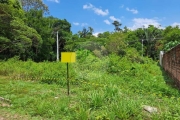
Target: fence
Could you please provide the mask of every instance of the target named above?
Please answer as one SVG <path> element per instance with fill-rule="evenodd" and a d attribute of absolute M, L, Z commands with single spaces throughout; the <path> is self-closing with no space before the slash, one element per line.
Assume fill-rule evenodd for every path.
<path fill-rule="evenodd" d="M 178 45 L 177 46 L 173 48 L 169 51 L 163 54 L 162 62 L 162 66 L 164 69 L 174 81 L 178 88 L 180 88 L 180 44 Z"/>

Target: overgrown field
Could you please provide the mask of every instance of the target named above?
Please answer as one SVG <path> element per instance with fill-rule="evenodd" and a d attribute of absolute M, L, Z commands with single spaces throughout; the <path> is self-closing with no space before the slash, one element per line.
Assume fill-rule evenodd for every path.
<path fill-rule="evenodd" d="M 5 100 L 0 100 L 0 118 L 9 119 L 45 119 L 60 120 L 58 119 L 67 120 L 123 120 L 138 120 L 143 119 L 147 120 L 152 119 L 167 119 L 171 120 L 180 119 L 180 95 L 179 91 L 168 84 L 170 81 L 167 76 L 164 75 L 157 63 L 147 58 L 135 57 L 127 56 L 129 57 L 121 57 L 114 55 L 98 58 L 93 55 L 89 52 L 84 50 L 84 51 L 77 51 L 77 62 L 70 65 L 70 96 L 67 95 L 66 80 L 66 64 L 58 62 L 46 62 L 36 63 L 30 60 L 26 61 L 27 62 L 20 61 L 15 58 L 5 61 L 0 61 L 0 97 L 7 99 Z M 157 112 L 150 113 L 142 108 L 146 105 L 157 108 Z"/>

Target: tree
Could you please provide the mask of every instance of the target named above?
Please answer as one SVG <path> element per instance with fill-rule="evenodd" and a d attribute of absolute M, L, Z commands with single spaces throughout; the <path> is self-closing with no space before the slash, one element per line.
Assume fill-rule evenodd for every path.
<path fill-rule="evenodd" d="M 158 58 L 157 57 L 157 52 L 155 48 L 155 45 L 157 41 L 158 40 L 162 38 L 162 30 L 157 28 L 158 27 L 152 26 L 154 25 L 149 25 L 148 28 L 144 28 L 145 35 L 147 43 L 147 47 L 146 45 L 147 49 L 146 52 L 146 56 L 149 56 L 153 58 L 154 59 Z"/>
<path fill-rule="evenodd" d="M 180 43 L 180 30 L 179 26 L 171 27 L 173 26 L 169 26 L 165 28 L 163 32 L 163 38 L 160 43 L 156 45 L 157 49 L 162 50 L 162 49 L 166 51 L 167 51 L 174 47 L 178 44 Z"/>
<path fill-rule="evenodd" d="M 126 35 L 126 40 L 128 43 L 130 47 L 135 47 L 138 51 L 139 53 L 144 54 L 147 56 L 154 58 L 152 59 L 157 59 L 159 52 L 158 50 L 157 52 L 157 46 L 159 46 L 159 44 L 157 44 L 162 38 L 162 34 L 163 30 L 158 27 L 152 26 L 154 25 L 149 25 L 146 29 L 143 25 L 143 28 L 139 28 L 133 31 L 129 31 L 125 33 Z M 142 50 L 143 48 L 143 52 Z"/>
<path fill-rule="evenodd" d="M 157 41 L 162 38 L 162 31 L 164 30 L 157 28 L 159 27 L 152 26 L 154 25 L 149 25 L 146 29 L 143 25 L 143 28 L 139 28 L 136 30 L 135 31 L 136 36 L 139 38 L 139 42 L 143 42 L 144 43 L 140 43 L 144 45 L 143 48 L 144 52 L 145 50 L 145 55 L 154 58 L 152 59 L 156 59 L 158 56 L 158 54 L 155 48 L 156 44 Z"/>
<path fill-rule="evenodd" d="M 78 31 L 79 37 L 82 38 L 88 38 L 92 37 L 93 33 L 93 31 L 94 31 L 92 27 L 88 27 L 88 30 L 87 28 L 83 28 L 83 30 L 82 31 Z"/>
<path fill-rule="evenodd" d="M 37 56 L 36 61 L 48 60 L 52 60 L 51 61 L 56 59 L 56 43 L 57 31 L 58 33 L 59 43 L 59 47 L 60 51 L 63 51 L 64 49 L 65 44 L 70 38 L 71 40 L 71 29 L 70 31 L 71 25 L 66 19 L 62 20 L 55 18 L 51 16 L 47 17 L 43 17 L 43 11 L 41 10 L 36 10 L 32 9 L 27 12 L 26 13 L 27 20 L 26 23 L 28 26 L 34 28 L 41 36 L 43 40 L 42 46 L 41 46 L 40 51 L 38 54 L 38 58 Z"/>
<path fill-rule="evenodd" d="M 138 37 L 136 33 L 136 31 L 131 31 L 124 33 L 125 35 L 125 40 L 129 47 L 133 47 L 134 48 L 141 54 L 142 54 L 142 45 L 141 41 Z"/>
<path fill-rule="evenodd" d="M 163 32 L 163 36 L 164 36 L 165 43 L 167 43 L 171 41 L 179 41 L 180 43 L 180 30 L 179 26 L 171 27 L 173 26 L 169 26 L 165 28 Z"/>
<path fill-rule="evenodd" d="M 8 49 L 9 47 L 9 45 L 11 41 L 12 36 L 13 36 L 11 32 L 10 33 L 11 29 L 10 24 L 12 20 L 16 17 L 22 17 L 23 19 L 23 11 L 16 9 L 12 6 L 14 5 L 9 3 L 11 2 L 7 1 L 4 1 L 6 2 L 1 1 L 0 6 L 0 34 L 1 38 L 0 41 L 1 39 L 0 51 L 2 52 Z"/>
<path fill-rule="evenodd" d="M 107 32 L 99 33 L 98 36 L 100 38 L 108 38 L 109 37 L 111 33 L 109 31 L 105 31 Z"/>
<path fill-rule="evenodd" d="M 5 4 L 11 5 L 12 6 L 17 9 L 21 9 L 22 7 L 20 1 L 21 0 L 0 0 L 0 3 Z"/>
<path fill-rule="evenodd" d="M 1 57 L 5 57 L 7 58 L 11 57 L 15 55 L 21 55 L 26 53 L 31 48 L 33 48 L 37 53 L 37 51 L 39 47 L 42 42 L 42 40 L 41 38 L 35 29 L 31 28 L 26 25 L 25 24 L 22 18 L 24 18 L 24 14 L 22 10 L 22 9 L 13 8 L 15 7 L 11 4 L 6 4 L 2 3 L 4 4 L 0 4 L 0 14 L 1 12 L 0 20 L 0 24 L 2 24 L 0 27 L 0 43 L 1 43 L 0 47 L 0 51 Z"/>
<path fill-rule="evenodd" d="M 12 33 L 13 35 L 13 39 L 12 43 L 13 43 L 11 47 L 10 46 L 10 51 L 15 53 L 19 53 L 19 55 L 26 52 L 27 54 L 30 50 L 31 52 L 30 48 L 35 51 L 34 52 L 36 55 L 38 52 L 38 48 L 41 46 L 42 42 L 41 36 L 38 34 L 36 30 L 25 25 L 20 19 L 15 19 L 17 20 L 12 20 L 10 24 Z"/>
<path fill-rule="evenodd" d="M 53 27 L 53 31 L 55 34 L 58 30 L 59 45 L 59 50 L 61 51 L 65 51 L 64 46 L 65 48 L 66 42 L 67 42 L 71 40 L 72 40 L 72 33 L 70 29 L 71 29 L 71 24 L 65 19 L 62 20 L 60 19 L 55 18 L 55 22 L 53 24 L 52 29 Z M 55 52 L 56 48 L 56 44 L 52 45 L 55 47 L 53 47 Z M 56 39 L 56 34 L 53 35 L 54 39 Z"/>
<path fill-rule="evenodd" d="M 130 31 L 127 27 L 128 26 L 125 26 L 123 32 L 124 33 L 126 33 Z"/>
<path fill-rule="evenodd" d="M 109 40 L 106 45 L 106 47 L 109 53 L 114 53 L 120 55 L 124 55 L 125 54 L 125 50 L 127 46 L 126 42 L 125 41 L 125 37 L 123 33 L 115 32 L 117 33 L 114 33 L 109 36 Z"/>
<path fill-rule="evenodd" d="M 20 0 L 23 8 L 26 12 L 32 10 L 30 9 L 38 10 L 42 10 L 44 14 L 45 13 L 48 13 L 49 12 L 48 8 L 49 7 L 45 5 L 42 0 Z"/>
<path fill-rule="evenodd" d="M 112 23 L 115 27 L 114 31 L 115 29 L 116 33 L 118 30 L 118 32 L 123 30 L 119 27 L 122 25 L 119 21 L 116 20 Z"/>
<path fill-rule="evenodd" d="M 90 38 L 93 34 L 94 30 L 92 27 L 88 27 L 89 33 L 88 31 L 88 35 Z"/>

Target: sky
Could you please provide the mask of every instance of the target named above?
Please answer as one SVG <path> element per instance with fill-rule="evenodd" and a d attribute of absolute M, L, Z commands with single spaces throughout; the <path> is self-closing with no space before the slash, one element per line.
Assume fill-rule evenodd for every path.
<path fill-rule="evenodd" d="M 134 30 L 138 28 L 142 28 L 143 26 L 147 27 L 150 24 L 163 29 L 168 26 L 173 26 L 180 25 L 180 0 L 43 0 L 44 3 L 49 7 L 50 15 L 51 15 L 60 19 L 66 19 L 71 25 L 71 30 L 74 34 L 80 31 L 84 28 L 92 27 L 94 30 L 94 35 L 107 31 L 111 31 L 110 32 L 114 31 L 114 27 L 111 23 L 115 20 L 119 21 L 122 25 L 121 28 L 125 27 L 126 25 L 129 29 Z"/>

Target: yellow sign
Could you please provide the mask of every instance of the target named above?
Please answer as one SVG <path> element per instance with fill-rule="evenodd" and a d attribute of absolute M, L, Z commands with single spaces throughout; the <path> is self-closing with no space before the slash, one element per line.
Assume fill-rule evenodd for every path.
<path fill-rule="evenodd" d="M 75 52 L 61 52 L 61 62 L 63 62 L 70 63 L 75 62 L 76 58 L 76 56 Z"/>

